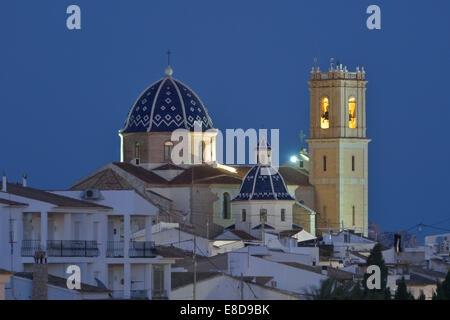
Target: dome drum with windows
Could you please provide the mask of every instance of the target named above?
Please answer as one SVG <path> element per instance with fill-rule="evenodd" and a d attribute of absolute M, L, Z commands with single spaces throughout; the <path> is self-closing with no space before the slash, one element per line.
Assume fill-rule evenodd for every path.
<path fill-rule="evenodd" d="M 121 153 L 121 161 L 141 165 L 145 165 L 150 168 L 161 163 L 172 162 L 171 152 L 180 140 L 172 141 L 172 133 L 179 129 L 184 129 L 191 140 L 190 158 L 192 163 L 214 162 L 216 158 L 215 147 L 217 131 L 213 127 L 212 121 L 207 110 L 197 94 L 186 85 L 172 77 L 173 70 L 170 66 L 166 68 L 165 76 L 148 87 L 139 97 L 133 105 L 126 120 L 123 128 L 119 133 L 122 140 Z M 200 135 L 199 139 L 193 139 Z"/>

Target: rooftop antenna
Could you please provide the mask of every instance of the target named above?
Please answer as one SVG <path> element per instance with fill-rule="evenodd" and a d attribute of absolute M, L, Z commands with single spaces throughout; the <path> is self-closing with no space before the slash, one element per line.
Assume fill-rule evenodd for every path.
<path fill-rule="evenodd" d="M 168 66 L 170 66 L 170 59 L 171 51 L 169 50 L 167 51 L 168 61 Z"/>
<path fill-rule="evenodd" d="M 317 57 L 314 57 L 313 61 L 314 59 L 314 69 L 318 70 L 316 68 L 317 66 Z"/>
<path fill-rule="evenodd" d="M 301 130 L 299 134 L 300 140 L 300 151 L 303 151 L 304 147 L 304 138 L 306 137 L 306 133 L 305 135 L 303 130 Z"/>
<path fill-rule="evenodd" d="M 168 65 L 165 71 L 166 76 L 170 76 L 169 77 L 173 74 L 173 70 L 170 66 L 170 59 L 171 51 L 169 50 L 167 51 L 168 61 Z"/>

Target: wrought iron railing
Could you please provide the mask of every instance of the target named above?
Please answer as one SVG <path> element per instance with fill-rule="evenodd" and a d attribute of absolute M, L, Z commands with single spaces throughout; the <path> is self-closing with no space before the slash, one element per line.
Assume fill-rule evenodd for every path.
<path fill-rule="evenodd" d="M 130 295 L 131 293 L 131 299 L 149 299 L 148 292 L 148 290 L 131 290 Z"/>
<path fill-rule="evenodd" d="M 164 300 L 168 299 L 167 291 L 163 289 L 153 289 L 152 292 L 152 299 L 155 300 Z"/>
<path fill-rule="evenodd" d="M 36 251 L 40 251 L 42 250 L 41 245 L 41 241 L 39 240 L 22 240 L 21 253 L 22 256 L 25 257 L 34 257 Z"/>
<path fill-rule="evenodd" d="M 107 247 L 106 256 L 109 257 L 115 257 L 119 258 L 120 257 L 124 257 L 124 242 L 122 241 L 108 241 L 107 243 Z"/>
<path fill-rule="evenodd" d="M 50 257 L 97 257 L 99 254 L 99 250 L 98 246 L 97 241 L 71 240 L 47 240 L 47 255 Z"/>
<path fill-rule="evenodd" d="M 154 252 L 155 247 L 155 243 L 151 241 L 130 241 L 129 252 L 129 257 L 137 258 L 142 257 L 140 258 L 154 257 L 156 256 Z"/>

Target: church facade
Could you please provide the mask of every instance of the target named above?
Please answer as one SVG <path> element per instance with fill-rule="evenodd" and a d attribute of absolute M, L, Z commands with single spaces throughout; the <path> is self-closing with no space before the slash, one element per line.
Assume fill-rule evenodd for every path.
<path fill-rule="evenodd" d="M 109 190 L 132 189 L 145 197 L 159 208 L 158 221 L 176 222 L 198 234 L 210 238 L 217 236 L 226 228 L 236 228 L 238 222 L 252 221 L 251 212 L 266 212 L 266 223 L 271 227 L 286 229 L 301 228 L 316 235 L 322 233 L 324 228 L 346 228 L 367 235 L 367 145 L 369 141 L 365 136 L 365 76 L 363 71 L 349 72 L 341 66 L 325 72 L 312 69 L 310 82 L 311 102 L 310 106 L 311 122 L 309 145 L 309 153 L 303 148 L 299 154 L 302 158 L 301 165 L 283 165 L 274 170 L 257 168 L 255 174 L 251 175 L 256 167 L 219 164 L 216 158 L 216 130 L 205 106 L 197 94 L 186 85 L 173 77 L 173 71 L 169 65 L 165 72 L 165 76 L 151 85 L 141 94 L 133 105 L 119 134 L 121 141 L 121 161 L 109 163 L 73 184 L 71 190 Z M 268 173 L 272 188 L 275 198 L 271 199 L 242 198 L 242 189 L 250 175 L 257 185 L 257 179 L 268 179 L 261 174 L 265 169 Z M 193 142 L 189 144 L 189 163 L 174 163 L 172 157 L 180 141 L 172 139 L 173 132 L 182 128 Z M 283 199 L 279 198 L 273 184 L 282 181 L 278 188 L 285 194 Z M 256 200 L 248 207 L 248 200 Z M 250 214 L 243 220 L 242 213 Z"/>

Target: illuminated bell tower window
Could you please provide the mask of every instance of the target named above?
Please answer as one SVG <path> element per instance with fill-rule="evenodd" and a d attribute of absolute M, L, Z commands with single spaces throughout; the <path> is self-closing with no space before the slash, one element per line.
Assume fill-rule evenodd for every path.
<path fill-rule="evenodd" d="M 356 100 L 354 97 L 350 97 L 348 102 L 349 110 L 349 128 L 356 128 Z"/>
<path fill-rule="evenodd" d="M 321 127 L 322 129 L 326 129 L 329 128 L 330 124 L 329 117 L 329 99 L 325 97 L 321 99 Z"/>

